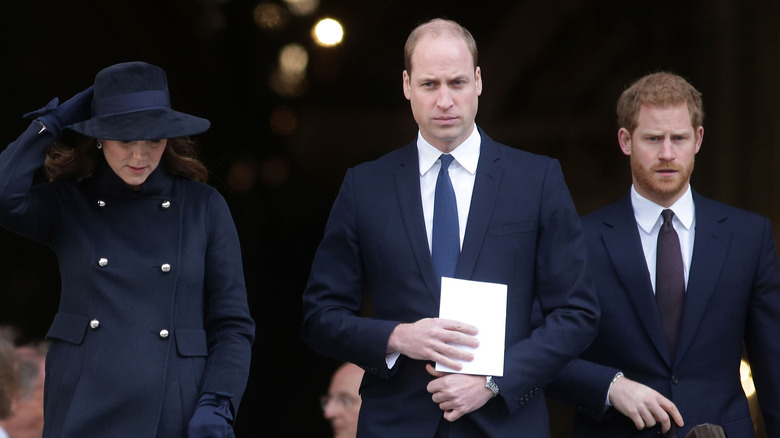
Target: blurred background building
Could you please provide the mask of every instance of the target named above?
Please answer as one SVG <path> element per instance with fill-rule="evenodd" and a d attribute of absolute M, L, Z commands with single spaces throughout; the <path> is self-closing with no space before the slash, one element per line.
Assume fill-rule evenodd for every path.
<path fill-rule="evenodd" d="M 347 168 L 411 142 L 417 129 L 401 90 L 402 48 L 409 30 L 424 20 L 444 15 L 470 28 L 479 45 L 484 87 L 477 122 L 494 138 L 509 145 L 559 158 L 579 212 L 583 215 L 622 196 L 630 184 L 629 170 L 616 142 L 615 102 L 624 88 L 636 78 L 655 70 L 668 70 L 686 76 L 704 95 L 706 135 L 693 178 L 695 188 L 703 195 L 767 215 L 780 230 L 780 162 L 780 4 L 772 0 L 708 0 L 637 2 L 518 0 L 508 1 L 424 0 L 102 0 L 27 0 L 0 5 L 0 97 L 0 144 L 10 143 L 27 125 L 20 115 L 45 105 L 52 97 L 67 98 L 91 84 L 97 71 L 113 63 L 142 59 L 167 70 L 175 108 L 211 119 L 213 129 L 199 137 L 203 158 L 213 173 L 210 181 L 228 200 L 241 237 L 251 310 L 258 324 L 252 375 L 237 421 L 238 436 L 283 437 L 293 433 L 327 437 L 329 427 L 321 417 L 319 399 L 337 362 L 314 354 L 300 342 L 301 293 L 332 202 Z M 30 338 L 43 337 L 57 308 L 59 279 L 54 255 L 47 249 L 0 229 L 0 323 L 16 325 Z M 553 418 L 565 427 L 565 410 L 556 407 Z"/>

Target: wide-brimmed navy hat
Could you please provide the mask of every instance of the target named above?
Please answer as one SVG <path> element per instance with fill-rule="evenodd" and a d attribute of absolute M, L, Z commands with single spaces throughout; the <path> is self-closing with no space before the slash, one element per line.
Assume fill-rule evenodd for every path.
<path fill-rule="evenodd" d="M 102 70 L 96 75 L 92 105 L 92 117 L 87 120 L 67 126 L 66 128 L 91 137 L 100 139 L 129 141 L 140 140 L 152 140 L 187 136 L 202 133 L 209 129 L 210 124 L 208 120 L 176 111 L 171 108 L 166 73 L 159 67 L 143 62 L 128 62 L 113 65 Z"/>

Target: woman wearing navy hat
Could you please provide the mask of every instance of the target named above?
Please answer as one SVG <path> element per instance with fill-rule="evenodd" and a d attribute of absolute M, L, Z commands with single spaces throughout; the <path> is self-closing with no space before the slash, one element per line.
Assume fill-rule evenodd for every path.
<path fill-rule="evenodd" d="M 25 117 L 33 119 L 29 128 L 0 155 L 0 226 L 52 247 L 58 257 L 62 287 L 59 308 L 47 336 L 53 343 L 47 356 L 44 437 L 121 438 L 233 437 L 232 423 L 247 381 L 255 325 L 248 309 L 238 236 L 225 200 L 215 189 L 205 184 L 209 172 L 196 158 L 190 136 L 207 131 L 210 121 L 172 110 L 165 73 L 161 68 L 138 61 L 114 65 L 97 73 L 94 85 L 58 106 L 58 100 Z M 35 171 L 43 165 L 51 182 L 32 185 Z M 55 141 L 68 129 L 78 134 L 69 147 Z"/>

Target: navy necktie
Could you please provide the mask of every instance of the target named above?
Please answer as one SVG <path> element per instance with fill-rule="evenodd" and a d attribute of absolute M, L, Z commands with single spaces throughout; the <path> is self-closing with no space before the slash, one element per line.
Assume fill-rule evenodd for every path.
<path fill-rule="evenodd" d="M 684 270 L 679 238 L 672 224 L 673 212 L 668 209 L 662 211 L 663 222 L 658 236 L 656 270 L 656 300 L 668 347 L 673 361 L 676 353 L 677 344 L 684 304 L 685 286 Z"/>
<path fill-rule="evenodd" d="M 449 175 L 448 168 L 454 158 L 450 155 L 443 154 L 440 156 L 441 166 L 435 187 L 432 235 L 432 260 L 436 275 L 439 279 L 444 276 L 449 277 L 454 277 L 460 250 L 459 223 L 455 193 Z"/>

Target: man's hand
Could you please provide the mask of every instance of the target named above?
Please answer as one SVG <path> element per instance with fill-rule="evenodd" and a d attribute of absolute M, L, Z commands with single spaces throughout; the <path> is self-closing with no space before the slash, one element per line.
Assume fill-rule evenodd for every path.
<path fill-rule="evenodd" d="M 493 392 L 485 386 L 485 376 L 462 374 L 452 374 L 437 372 L 432 365 L 426 363 L 426 369 L 432 376 L 437 377 L 428 384 L 427 389 L 432 395 L 432 399 L 444 412 L 443 417 L 451 423 L 464 415 L 479 409 L 494 396 Z"/>
<path fill-rule="evenodd" d="M 426 318 L 413 323 L 399 324 L 392 332 L 388 341 L 388 353 L 398 352 L 412 359 L 434 361 L 455 370 L 463 369 L 461 365 L 457 360 L 469 361 L 473 360 L 473 354 L 456 346 L 461 345 L 476 348 L 480 342 L 474 337 L 478 331 L 476 327 L 456 321 L 434 318 Z"/>
<path fill-rule="evenodd" d="M 671 419 L 681 428 L 684 424 L 683 419 L 674 403 L 651 388 L 623 377 L 616 380 L 612 385 L 609 391 L 609 400 L 613 407 L 623 414 L 631 419 L 639 430 L 655 426 L 657 422 L 661 424 L 662 432 L 666 433 L 671 428 Z"/>

